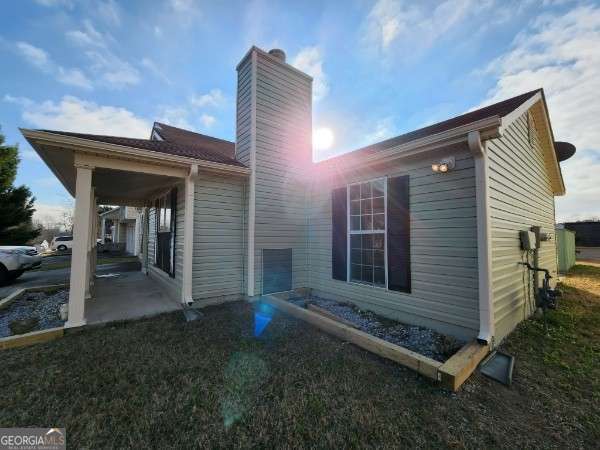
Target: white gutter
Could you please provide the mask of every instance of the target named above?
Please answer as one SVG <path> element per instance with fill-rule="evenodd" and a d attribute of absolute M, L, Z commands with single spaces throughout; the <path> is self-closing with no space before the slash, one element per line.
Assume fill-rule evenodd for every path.
<path fill-rule="evenodd" d="M 477 227 L 478 276 L 479 308 L 480 327 L 477 339 L 492 346 L 495 332 L 493 301 L 491 277 L 492 271 L 491 226 L 489 195 L 488 157 L 479 131 L 470 131 L 468 135 L 468 145 L 475 162 L 476 192 Z"/>

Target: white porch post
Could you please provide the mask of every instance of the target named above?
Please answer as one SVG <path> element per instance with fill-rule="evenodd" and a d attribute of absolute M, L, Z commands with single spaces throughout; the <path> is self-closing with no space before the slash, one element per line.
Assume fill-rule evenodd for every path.
<path fill-rule="evenodd" d="M 100 237 L 102 240 L 102 244 L 105 244 L 105 233 L 106 227 L 105 229 L 106 224 L 106 220 L 105 217 L 102 217 L 101 224 Z"/>
<path fill-rule="evenodd" d="M 85 325 L 85 299 L 87 284 L 88 250 L 89 236 L 90 230 L 89 225 L 91 204 L 92 182 L 92 168 L 84 166 L 76 166 L 77 173 L 76 178 L 76 192 L 74 222 L 73 236 L 72 259 L 70 277 L 69 306 L 68 319 L 66 327 L 75 327 Z"/>
<path fill-rule="evenodd" d="M 193 274 L 192 270 L 193 262 L 193 248 L 194 226 L 194 213 L 195 185 L 194 178 L 198 172 L 198 165 L 193 165 L 190 171 L 190 175 L 185 180 L 184 194 L 185 196 L 184 201 L 185 205 L 184 216 L 184 235 L 183 258 L 182 287 L 182 302 L 185 304 L 190 304 L 193 302 L 192 289 L 192 280 Z"/>

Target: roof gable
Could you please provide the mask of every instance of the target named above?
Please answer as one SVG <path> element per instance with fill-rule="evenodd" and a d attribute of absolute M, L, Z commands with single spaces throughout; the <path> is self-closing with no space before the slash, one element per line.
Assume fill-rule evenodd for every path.
<path fill-rule="evenodd" d="M 192 148 L 196 148 L 210 151 L 221 154 L 231 159 L 235 159 L 235 143 L 194 132 L 155 121 L 152 131 L 151 140 L 156 140 L 157 135 L 164 141 Z"/>

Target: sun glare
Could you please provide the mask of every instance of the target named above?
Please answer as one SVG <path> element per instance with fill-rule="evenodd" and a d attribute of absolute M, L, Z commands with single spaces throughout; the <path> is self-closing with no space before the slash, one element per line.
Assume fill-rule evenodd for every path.
<path fill-rule="evenodd" d="M 331 148 L 334 142 L 334 135 L 332 129 L 325 127 L 317 128 L 313 133 L 313 145 L 316 150 L 325 150 Z"/>

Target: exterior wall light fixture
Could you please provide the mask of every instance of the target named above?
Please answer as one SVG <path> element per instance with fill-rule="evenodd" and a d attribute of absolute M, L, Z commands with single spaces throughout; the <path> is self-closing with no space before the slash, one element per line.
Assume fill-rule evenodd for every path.
<path fill-rule="evenodd" d="M 455 168 L 455 159 L 454 157 L 450 157 L 442 160 L 438 162 L 433 163 L 431 167 L 433 172 L 436 173 L 446 173 Z"/>

